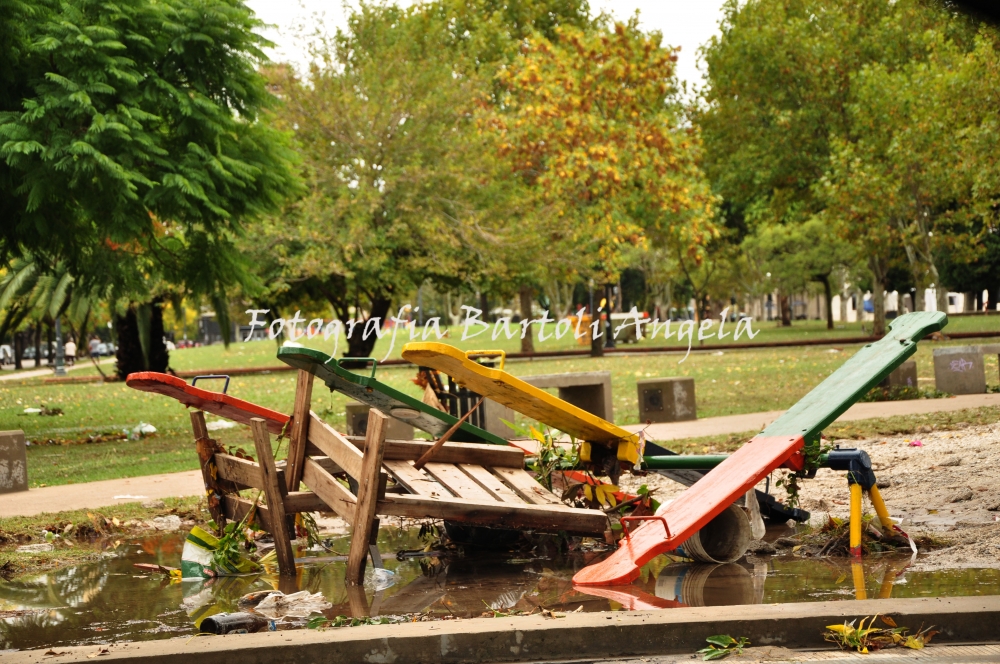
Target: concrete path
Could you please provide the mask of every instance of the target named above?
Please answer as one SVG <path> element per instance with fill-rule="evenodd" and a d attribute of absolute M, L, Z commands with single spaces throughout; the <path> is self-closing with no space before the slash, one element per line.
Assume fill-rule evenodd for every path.
<path fill-rule="evenodd" d="M 47 512 L 57 512 L 74 509 L 97 508 L 130 502 L 139 502 L 149 499 L 202 495 L 205 491 L 200 469 L 178 473 L 163 474 L 39 488 L 17 493 L 7 494 L 0 498 L 0 519 L 15 516 L 29 516 Z"/>
<path fill-rule="evenodd" d="M 202 495 L 204 490 L 199 470 L 187 472 L 40 488 L 25 492 L 5 495 L 0 502 L 0 518 L 15 516 L 28 516 L 45 512 L 54 512 L 71 509 L 96 508 L 145 499 Z M 781 415 L 783 411 L 766 412 L 709 418 L 687 422 L 652 424 L 647 431 L 651 441 L 665 441 L 706 436 L 721 436 L 761 429 Z M 1000 406 L 1000 394 L 961 395 L 947 399 L 927 399 L 908 401 L 861 403 L 850 408 L 838 421 L 849 421 L 901 415 L 951 411 L 984 406 Z M 635 431 L 642 429 L 644 425 L 627 425 L 623 428 Z M 115 498 L 115 496 L 142 496 L 142 498 Z"/>
<path fill-rule="evenodd" d="M 857 403 L 848 410 L 836 421 L 840 422 L 936 412 L 944 412 L 989 406 L 1000 407 L 1000 393 L 964 395 L 943 399 L 923 399 L 904 401 L 873 402 Z M 777 419 L 784 411 L 764 412 L 716 417 L 677 423 L 654 423 L 646 429 L 649 441 L 665 441 L 706 436 L 722 436 L 750 431 L 759 431 Z M 645 425 L 637 424 L 622 427 L 631 431 L 640 431 Z"/>
<path fill-rule="evenodd" d="M 0 381 L 17 380 L 22 380 L 39 377 L 50 377 L 54 375 L 54 366 L 51 367 L 47 365 L 47 361 L 43 359 L 41 367 L 36 369 L 17 371 L 11 368 L 3 367 L 0 373 Z M 80 368 L 93 367 L 93 363 L 89 361 L 88 357 L 71 366 L 65 366 L 67 372 L 73 371 Z M 98 364 L 103 365 L 114 364 L 117 360 L 113 357 L 103 359 Z M 25 363 L 32 362 L 34 360 L 29 360 Z"/>

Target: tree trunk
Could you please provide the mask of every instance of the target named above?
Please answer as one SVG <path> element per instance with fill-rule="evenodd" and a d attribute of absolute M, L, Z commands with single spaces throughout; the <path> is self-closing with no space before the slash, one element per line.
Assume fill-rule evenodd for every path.
<path fill-rule="evenodd" d="M 485 322 L 490 322 L 490 310 L 488 298 L 487 294 L 485 292 L 481 292 L 479 298 L 480 300 L 479 307 L 482 311 L 481 320 Z"/>
<path fill-rule="evenodd" d="M 24 333 L 22 332 L 15 332 L 13 336 L 14 338 L 14 357 L 15 369 L 19 370 L 23 369 L 23 354 L 25 346 Z"/>
<path fill-rule="evenodd" d="M 1000 299 L 1000 286 L 995 286 L 989 289 L 988 294 L 988 303 L 989 311 L 996 311 L 997 307 L 998 299 Z"/>
<path fill-rule="evenodd" d="M 825 304 L 827 327 L 828 330 L 833 330 L 834 328 L 833 310 L 832 301 L 832 289 L 829 276 L 826 276 L 822 281 L 824 288 Z"/>
<path fill-rule="evenodd" d="M 34 330 L 34 346 L 35 350 L 34 363 L 35 368 L 40 367 L 41 359 L 41 323 L 36 323 Z"/>
<path fill-rule="evenodd" d="M 873 310 L 873 325 L 872 334 L 875 336 L 881 336 L 885 334 L 886 330 L 885 305 L 884 291 L 885 289 L 885 271 L 880 261 L 874 257 L 870 257 L 869 263 L 873 278 L 872 296 Z"/>
<path fill-rule="evenodd" d="M 54 355 L 54 331 L 52 325 L 47 325 L 47 362 L 49 366 L 53 366 L 55 358 Z"/>
<path fill-rule="evenodd" d="M 533 290 L 530 286 L 521 286 L 519 296 L 522 321 L 530 321 L 532 318 L 532 312 Z M 526 332 L 521 339 L 521 347 L 520 349 L 522 353 L 534 353 L 533 334 L 533 328 L 529 325 Z"/>
<path fill-rule="evenodd" d="M 364 340 L 364 324 L 359 323 L 355 328 L 348 343 L 348 349 L 344 357 L 371 357 L 373 350 L 378 338 L 374 330 Z M 378 318 L 380 325 L 384 326 L 391 304 L 391 299 L 380 294 L 373 298 L 368 320 Z"/>
<path fill-rule="evenodd" d="M 789 296 L 785 293 L 779 293 L 779 304 L 781 324 L 784 328 L 792 325 L 791 315 L 790 300 Z"/>
<path fill-rule="evenodd" d="M 615 348 L 615 343 L 612 326 L 611 317 L 611 313 L 617 305 L 613 303 L 614 287 L 610 284 L 605 284 L 605 295 L 607 302 L 605 309 L 608 313 L 604 326 L 605 334 L 605 348 Z"/>

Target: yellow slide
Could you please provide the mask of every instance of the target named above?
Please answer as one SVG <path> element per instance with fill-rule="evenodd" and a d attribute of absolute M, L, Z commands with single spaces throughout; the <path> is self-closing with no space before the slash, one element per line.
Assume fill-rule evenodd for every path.
<path fill-rule="evenodd" d="M 477 393 L 536 420 L 584 441 L 581 451 L 581 460 L 590 461 L 589 444 L 598 444 L 608 447 L 617 446 L 617 459 L 634 464 L 639 458 L 638 436 L 515 377 L 502 369 L 491 369 L 473 361 L 471 357 L 494 356 L 505 357 L 504 351 L 474 351 L 464 352 L 450 345 L 432 342 L 416 342 L 405 345 L 402 352 L 403 358 L 419 366 L 427 366 L 449 375 L 460 384 Z"/>

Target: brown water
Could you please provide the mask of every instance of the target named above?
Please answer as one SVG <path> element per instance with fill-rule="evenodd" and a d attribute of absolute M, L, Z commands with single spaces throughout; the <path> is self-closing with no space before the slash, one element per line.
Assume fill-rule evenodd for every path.
<path fill-rule="evenodd" d="M 446 558 L 423 557 L 396 561 L 395 552 L 423 546 L 415 530 L 383 529 L 379 540 L 386 568 L 394 572 L 395 585 L 376 593 L 372 588 L 350 594 L 344 584 L 344 562 L 327 560 L 302 564 L 295 580 L 263 575 L 174 582 L 136 570 L 132 563 L 155 563 L 178 567 L 184 534 L 164 535 L 128 544 L 99 561 L 0 583 L 0 611 L 31 610 L 25 615 L 0 620 L 0 650 L 157 639 L 196 634 L 195 622 L 212 613 L 237 610 L 236 601 L 249 591 L 276 588 L 288 593 L 300 590 L 322 593 L 334 606 L 325 615 L 428 615 L 438 618 L 477 617 L 489 610 L 501 611 L 538 609 L 598 611 L 716 605 L 798 602 L 884 597 L 954 596 L 1000 594 L 1000 569 L 974 569 L 928 572 L 907 572 L 908 559 L 868 559 L 862 565 L 863 582 L 856 585 L 854 572 L 848 562 L 780 557 L 763 564 L 695 565 L 673 562 L 662 555 L 646 566 L 640 579 L 630 586 L 602 589 L 574 589 L 570 580 L 575 571 L 601 558 L 605 553 L 560 554 L 555 546 L 542 544 L 520 557 L 472 551 Z M 333 543 L 337 552 L 346 552 L 346 539 Z"/>

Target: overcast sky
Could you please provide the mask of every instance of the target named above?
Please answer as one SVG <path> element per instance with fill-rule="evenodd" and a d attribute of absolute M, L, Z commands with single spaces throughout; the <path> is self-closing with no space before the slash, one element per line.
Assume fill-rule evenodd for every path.
<path fill-rule="evenodd" d="M 592 10 L 609 12 L 617 19 L 625 20 L 638 10 L 642 27 L 649 30 L 659 30 L 663 35 L 665 44 L 681 47 L 678 64 L 678 75 L 681 80 L 696 84 L 701 82 L 701 74 L 697 68 L 697 49 L 718 31 L 722 0 L 591 0 Z M 271 55 L 273 59 L 289 61 L 301 65 L 307 61 L 304 45 L 295 36 L 301 26 L 312 28 L 320 21 L 330 32 L 346 24 L 343 0 L 245 0 L 262 20 L 274 26 L 266 34 L 277 46 Z M 409 0 L 402 0 L 401 4 L 410 4 Z"/>

